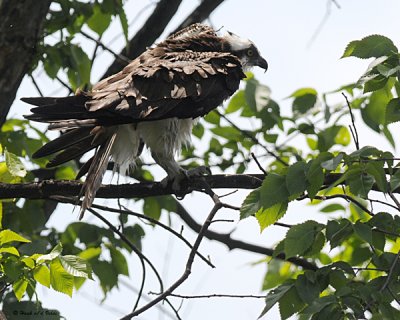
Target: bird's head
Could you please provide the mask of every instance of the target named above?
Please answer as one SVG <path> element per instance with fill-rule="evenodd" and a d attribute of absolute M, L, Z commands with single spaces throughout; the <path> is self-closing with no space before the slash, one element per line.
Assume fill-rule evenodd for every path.
<path fill-rule="evenodd" d="M 228 45 L 228 51 L 238 57 L 242 63 L 243 69 L 247 70 L 254 66 L 262 67 L 265 71 L 268 69 L 268 64 L 266 60 L 261 56 L 259 51 L 252 41 L 248 40 L 249 39 L 242 38 L 233 33 L 228 31 L 222 38 L 225 40 Z"/>

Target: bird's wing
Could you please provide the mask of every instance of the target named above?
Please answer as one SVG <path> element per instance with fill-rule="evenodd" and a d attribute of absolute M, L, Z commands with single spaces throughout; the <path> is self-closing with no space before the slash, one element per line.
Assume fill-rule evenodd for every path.
<path fill-rule="evenodd" d="M 102 110 L 111 110 L 110 116 L 115 113 L 128 117 L 134 122 L 142 120 L 155 120 L 173 117 L 188 118 L 203 115 L 220 104 L 237 90 L 241 79 L 245 77 L 239 60 L 234 56 L 228 53 L 212 52 L 200 52 L 185 51 L 164 53 L 161 57 L 155 57 L 150 54 L 146 54 L 136 59 L 121 72 L 102 81 L 95 85 L 91 93 L 91 99 L 85 103 L 88 111 L 95 112 Z"/>

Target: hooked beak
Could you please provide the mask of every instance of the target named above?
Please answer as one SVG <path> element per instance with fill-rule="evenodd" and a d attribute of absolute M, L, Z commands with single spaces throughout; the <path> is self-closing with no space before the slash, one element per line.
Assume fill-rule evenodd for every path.
<path fill-rule="evenodd" d="M 266 60 L 263 57 L 259 56 L 257 60 L 257 61 L 256 65 L 265 70 L 265 72 L 266 72 L 268 68 L 268 64 Z"/>

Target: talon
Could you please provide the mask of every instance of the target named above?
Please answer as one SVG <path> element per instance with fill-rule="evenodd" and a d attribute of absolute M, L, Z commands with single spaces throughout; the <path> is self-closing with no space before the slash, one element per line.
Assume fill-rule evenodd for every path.
<path fill-rule="evenodd" d="M 198 177 L 206 175 L 211 175 L 211 171 L 209 167 L 205 166 L 201 166 L 194 168 L 187 171 L 187 174 L 188 178 L 194 177 Z"/>

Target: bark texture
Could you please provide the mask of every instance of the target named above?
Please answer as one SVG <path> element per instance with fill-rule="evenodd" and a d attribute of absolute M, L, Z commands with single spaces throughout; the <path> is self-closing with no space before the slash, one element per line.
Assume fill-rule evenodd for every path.
<path fill-rule="evenodd" d="M 0 0 L 0 128 L 5 121 L 6 117 L 13 102 L 17 91 L 23 78 L 30 68 L 36 52 L 36 46 L 41 36 L 42 27 L 51 2 L 50 0 L 17 0 Z"/>

